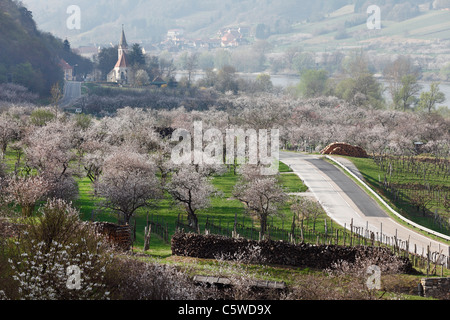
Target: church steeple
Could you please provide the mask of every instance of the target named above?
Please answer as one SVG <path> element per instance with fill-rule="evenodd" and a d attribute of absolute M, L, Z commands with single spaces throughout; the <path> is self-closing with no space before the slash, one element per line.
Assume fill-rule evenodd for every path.
<path fill-rule="evenodd" d="M 124 49 L 128 48 L 128 47 L 125 35 L 124 29 L 124 25 L 122 23 L 122 32 L 120 41 L 119 46 L 119 47 L 126 48 Z"/>
<path fill-rule="evenodd" d="M 121 59 L 122 55 L 127 53 L 128 51 L 128 46 L 125 35 L 124 29 L 124 25 L 122 25 L 122 32 L 119 44 L 118 50 L 119 60 Z"/>

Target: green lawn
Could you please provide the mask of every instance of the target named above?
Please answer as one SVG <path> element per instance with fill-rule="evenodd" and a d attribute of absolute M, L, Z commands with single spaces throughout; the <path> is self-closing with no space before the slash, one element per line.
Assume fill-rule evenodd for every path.
<path fill-rule="evenodd" d="M 308 189 L 306 185 L 304 185 L 303 181 L 294 173 L 288 173 L 286 174 L 281 174 L 280 177 L 281 183 L 287 190 L 287 192 L 292 193 L 306 192 Z"/>
<path fill-rule="evenodd" d="M 257 221 L 252 221 L 252 218 L 245 213 L 244 205 L 239 201 L 233 198 L 232 193 L 233 188 L 239 177 L 231 170 L 221 176 L 213 177 L 213 184 L 222 194 L 211 199 L 211 207 L 198 213 L 200 229 L 203 233 L 207 219 L 214 219 L 215 223 L 220 221 L 220 225 L 232 230 L 236 213 L 237 215 L 237 221 L 241 224 L 257 227 Z M 136 240 L 135 245 L 136 249 L 141 250 L 144 242 L 144 231 L 147 219 L 147 212 L 150 219 L 167 224 L 170 236 L 175 232 L 175 225 L 180 213 L 183 218 L 183 210 L 174 203 L 167 194 L 164 199 L 155 202 L 154 207 L 146 209 L 139 210 L 135 216 L 132 223 L 136 222 Z M 83 219 L 89 220 L 94 216 L 95 220 L 117 223 L 117 215 L 97 209 L 96 204 L 97 200 L 93 198 L 93 188 L 92 184 L 88 178 L 79 179 L 79 199 L 73 203 L 80 210 Z M 288 192 L 305 192 L 307 188 L 296 174 L 285 173 L 280 175 L 281 184 L 286 188 Z M 156 235 L 152 235 L 149 252 L 152 256 L 161 257 L 167 257 L 171 255 L 170 247 L 170 243 L 164 243 L 161 238 Z M 288 205 L 281 210 L 282 215 L 278 217 L 270 218 L 270 223 L 279 228 L 290 229 L 292 219 L 292 215 Z M 317 228 L 323 228 L 325 216 L 318 219 Z M 280 162 L 280 171 L 289 172 L 289 167 Z"/>
<path fill-rule="evenodd" d="M 287 165 L 280 161 L 279 164 L 279 171 L 280 173 L 293 172 L 293 170 Z"/>

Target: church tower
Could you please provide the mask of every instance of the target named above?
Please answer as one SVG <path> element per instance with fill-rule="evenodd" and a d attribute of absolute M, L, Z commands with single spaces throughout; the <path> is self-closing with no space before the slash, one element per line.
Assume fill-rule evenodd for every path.
<path fill-rule="evenodd" d="M 126 39 L 124 30 L 124 26 L 122 24 L 122 32 L 119 44 L 118 51 L 118 59 L 119 61 L 124 53 L 126 55 L 128 52 L 128 45 Z"/>
<path fill-rule="evenodd" d="M 130 76 L 128 60 L 127 53 L 128 55 L 128 46 L 125 35 L 124 29 L 122 24 L 122 32 L 118 48 L 118 60 L 113 70 L 108 74 L 107 79 L 108 82 L 114 82 L 122 84 L 128 84 L 130 80 L 129 76 Z"/>

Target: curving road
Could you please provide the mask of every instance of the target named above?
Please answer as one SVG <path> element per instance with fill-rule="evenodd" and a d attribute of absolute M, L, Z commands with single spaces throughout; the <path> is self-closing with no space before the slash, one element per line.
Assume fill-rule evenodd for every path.
<path fill-rule="evenodd" d="M 448 257 L 450 253 L 450 249 L 448 245 L 428 238 L 400 224 L 394 220 L 380 207 L 376 201 L 372 198 L 358 185 L 337 167 L 325 161 L 319 156 L 288 152 L 280 152 L 280 160 L 291 167 L 294 172 L 302 179 L 316 198 L 322 205 L 329 216 L 336 222 L 343 226 L 349 228 L 353 221 L 353 226 L 363 228 L 376 233 L 381 234 L 385 237 L 397 237 L 398 240 L 409 241 L 409 248 L 413 253 L 415 249 L 419 254 L 427 252 L 427 246 L 430 246 L 430 252 L 440 252 Z"/>

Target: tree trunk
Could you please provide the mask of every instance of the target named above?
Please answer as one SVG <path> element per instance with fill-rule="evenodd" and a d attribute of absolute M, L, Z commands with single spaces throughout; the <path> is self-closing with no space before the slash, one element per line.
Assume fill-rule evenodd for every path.
<path fill-rule="evenodd" d="M 144 251 L 148 251 L 150 246 L 151 235 L 151 231 L 152 225 L 150 224 L 147 225 L 149 226 L 145 228 L 144 237 L 145 237 L 144 246 Z"/>
<path fill-rule="evenodd" d="M 188 212 L 188 221 L 190 226 L 198 233 L 201 233 L 199 232 L 198 217 L 194 214 L 196 213 Z"/>
<path fill-rule="evenodd" d="M 7 146 L 6 142 L 5 144 L 2 144 L 1 149 L 2 153 L 1 151 L 1 159 L 4 160 L 6 155 Z"/>
<path fill-rule="evenodd" d="M 26 205 L 24 206 L 23 206 L 21 210 L 24 217 L 31 217 L 34 211 L 35 205 Z"/>
<path fill-rule="evenodd" d="M 264 236 L 267 229 L 267 218 L 265 217 L 261 217 L 260 220 L 260 228 L 261 238 L 262 240 Z"/>

